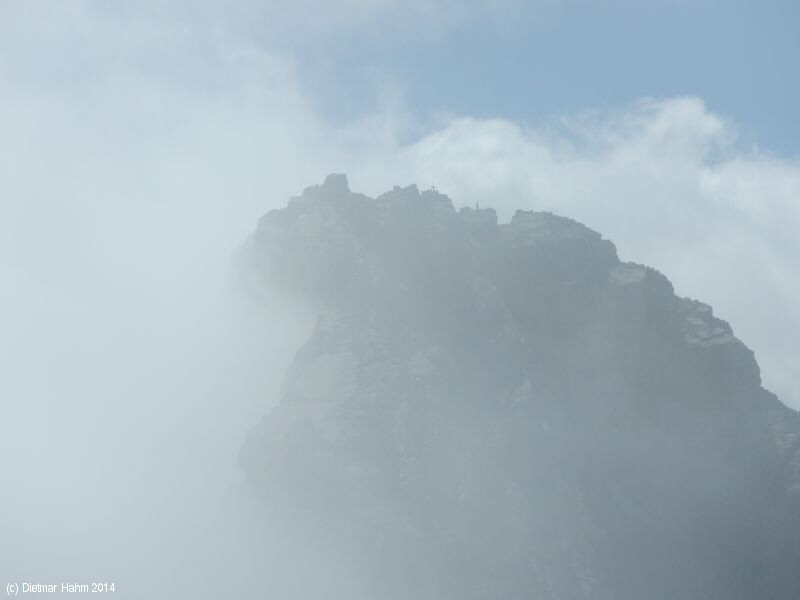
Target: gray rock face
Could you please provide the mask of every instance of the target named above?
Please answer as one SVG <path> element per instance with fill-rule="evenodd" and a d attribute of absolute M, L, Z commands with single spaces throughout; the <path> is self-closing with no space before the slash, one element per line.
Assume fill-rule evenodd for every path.
<path fill-rule="evenodd" d="M 509 224 L 499 224 L 493 209 L 455 211 L 447 196 L 413 187 L 396 189 L 375 199 L 350 192 L 344 176 L 335 175 L 263 217 L 240 257 L 250 281 L 262 279 L 301 295 L 319 309 L 318 323 L 289 370 L 280 404 L 252 430 L 239 457 L 256 494 L 309 540 L 332 537 L 359 567 L 365 598 L 705 599 L 800 598 L 800 417 L 763 389 L 754 355 L 703 303 L 676 297 L 667 278 L 650 268 L 619 261 L 613 244 L 579 223 L 547 213 L 518 211 Z"/>

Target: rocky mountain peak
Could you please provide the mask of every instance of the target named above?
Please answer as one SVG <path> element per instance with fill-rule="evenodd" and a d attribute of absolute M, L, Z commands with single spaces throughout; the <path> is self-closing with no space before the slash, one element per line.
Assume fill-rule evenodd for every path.
<path fill-rule="evenodd" d="M 316 529 L 341 533 L 363 572 L 368 597 L 601 599 L 638 598 L 800 598 L 800 467 L 800 418 L 762 388 L 755 356 L 707 305 L 677 296 L 665 276 L 645 266 L 621 262 L 612 243 L 576 221 L 544 212 L 517 211 L 509 223 L 499 223 L 492 208 L 455 210 L 449 198 L 439 192 L 397 187 L 375 199 L 351 192 L 343 175 L 335 175 L 264 217 L 242 253 L 242 266 L 249 276 L 302 295 L 320 311 L 317 326 L 290 368 L 280 403 L 250 432 L 240 462 L 264 504 L 317 523 Z"/>

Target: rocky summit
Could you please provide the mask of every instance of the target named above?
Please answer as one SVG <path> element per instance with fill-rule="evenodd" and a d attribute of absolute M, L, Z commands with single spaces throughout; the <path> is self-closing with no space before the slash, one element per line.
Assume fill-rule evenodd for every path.
<path fill-rule="evenodd" d="M 455 210 L 448 196 L 414 187 L 396 188 L 375 199 L 351 191 L 344 175 L 334 175 L 263 217 L 238 258 L 245 281 L 254 289 L 283 290 L 315 308 L 318 322 L 289 369 L 280 401 L 249 434 L 239 459 L 259 503 L 299 540 L 294 558 L 337 559 L 353 566 L 354 587 L 364 598 L 600 600 L 788 600 L 800 598 L 800 417 L 762 387 L 755 356 L 704 303 L 676 296 L 666 276 L 646 266 L 619 261 L 614 244 L 576 221 L 546 212 L 517 211 L 509 223 L 500 223 L 492 208 Z"/>

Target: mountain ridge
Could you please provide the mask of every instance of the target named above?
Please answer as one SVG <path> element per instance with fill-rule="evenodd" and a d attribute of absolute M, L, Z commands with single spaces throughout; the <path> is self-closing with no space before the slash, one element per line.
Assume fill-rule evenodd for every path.
<path fill-rule="evenodd" d="M 341 534 L 361 565 L 367 597 L 507 598 L 783 598 L 800 596 L 800 518 L 800 417 L 762 387 L 756 358 L 707 304 L 676 296 L 668 278 L 652 268 L 620 261 L 613 243 L 574 220 L 544 212 L 517 211 L 508 223 L 499 223 L 492 208 L 454 208 L 450 199 L 434 190 L 398 187 L 374 199 L 350 191 L 345 175 L 330 175 L 321 186 L 313 186 L 263 217 L 238 259 L 248 285 L 285 288 L 308 300 L 319 313 L 316 327 L 290 366 L 280 403 L 249 434 L 239 459 L 253 489 L 266 505 L 313 517 Z"/>

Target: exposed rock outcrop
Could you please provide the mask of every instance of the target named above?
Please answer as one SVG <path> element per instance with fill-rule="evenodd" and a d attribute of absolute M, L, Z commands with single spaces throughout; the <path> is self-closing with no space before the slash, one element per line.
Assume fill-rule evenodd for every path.
<path fill-rule="evenodd" d="M 754 355 L 705 304 L 675 296 L 670 282 L 654 269 L 619 261 L 613 244 L 575 221 L 544 212 L 518 211 L 509 223 L 499 224 L 493 209 L 455 209 L 446 195 L 400 187 L 375 199 L 351 192 L 343 175 L 334 175 L 263 217 L 239 259 L 250 283 L 264 281 L 301 295 L 319 309 L 318 324 L 290 367 L 280 403 L 250 434 L 239 458 L 251 484 L 269 506 L 320 535 L 334 535 L 362 567 L 366 598 L 716 599 L 799 598 L 800 584 L 800 417 L 763 389 Z"/>

